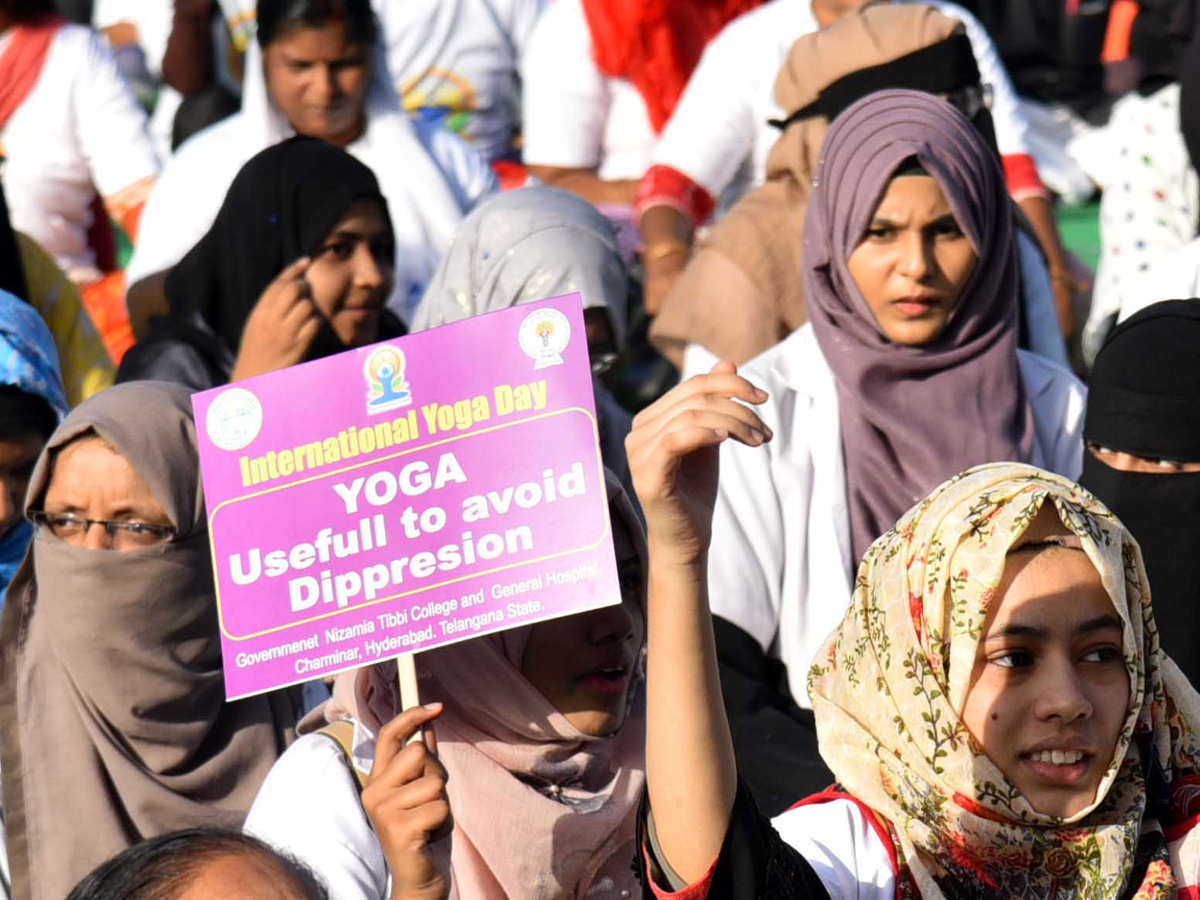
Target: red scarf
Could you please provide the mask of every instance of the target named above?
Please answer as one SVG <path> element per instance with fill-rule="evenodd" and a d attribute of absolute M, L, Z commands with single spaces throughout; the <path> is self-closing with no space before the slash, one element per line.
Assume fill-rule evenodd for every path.
<path fill-rule="evenodd" d="M 731 20 L 761 4 L 762 0 L 582 0 L 591 36 L 595 61 L 601 73 L 609 77 L 628 79 L 636 86 L 647 106 L 651 123 L 656 133 L 660 133 L 674 109 L 706 45 Z"/>
<path fill-rule="evenodd" d="M 4 128 L 13 113 L 20 107 L 34 87 L 41 72 L 54 36 L 67 21 L 59 15 L 46 15 L 33 22 L 15 25 L 12 29 L 12 37 L 5 51 L 0 57 L 0 129 Z"/>

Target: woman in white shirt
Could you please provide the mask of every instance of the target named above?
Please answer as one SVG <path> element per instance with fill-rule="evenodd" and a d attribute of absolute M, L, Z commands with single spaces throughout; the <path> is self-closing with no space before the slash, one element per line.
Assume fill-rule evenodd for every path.
<path fill-rule="evenodd" d="M 1085 390 L 1069 372 L 1017 349 L 1017 267 L 1009 203 L 1000 166 L 967 118 L 939 98 L 911 91 L 882 91 L 858 102 L 835 120 L 825 144 L 804 231 L 804 290 L 811 323 L 745 366 L 745 375 L 770 395 L 760 414 L 776 436 L 767 449 L 723 447 L 709 571 L 712 610 L 735 637 L 721 642 L 759 651 L 733 661 L 743 673 L 767 662 L 786 667 L 785 699 L 762 679 L 746 708 L 730 710 L 739 751 L 756 752 L 764 727 L 754 711 L 764 705 L 785 705 L 792 717 L 769 727 L 794 749 L 792 770 L 764 776 L 763 805 L 772 810 L 823 785 L 810 717 L 805 678 L 818 648 L 848 608 L 855 564 L 872 540 L 936 483 L 972 465 L 999 459 L 1023 461 L 1076 478 L 1081 468 Z"/>
<path fill-rule="evenodd" d="M 631 4 L 602 0 L 554 0 L 543 13 L 534 30 L 522 64 L 524 141 L 523 158 L 531 173 L 548 184 L 570 190 L 599 205 L 632 207 L 639 180 L 649 165 L 654 145 L 681 94 L 705 44 L 733 17 L 758 5 L 761 0 L 655 0 Z"/>
<path fill-rule="evenodd" d="M 53 18 L 53 3 L 41 3 L 0 3 L 0 155 L 4 156 L 3 180 L 13 226 L 40 244 L 73 281 L 87 286 L 104 275 L 87 237 L 93 222 L 93 202 L 99 193 L 109 214 L 132 229 L 128 216 L 142 205 L 160 167 L 146 130 L 146 118 L 103 41 L 87 28 Z M 16 13 L 22 7 L 41 9 L 42 15 Z"/>
<path fill-rule="evenodd" d="M 140 331 L 150 315 L 165 308 L 161 276 L 207 231 L 234 176 L 250 156 L 296 132 L 342 146 L 374 170 L 388 203 L 397 243 L 395 285 L 388 307 L 405 319 L 414 308 L 463 215 L 482 196 L 494 189 L 494 178 L 483 160 L 457 137 L 433 125 L 410 120 L 401 107 L 377 43 L 377 25 L 368 0 L 343 0 L 329 5 L 303 0 L 260 0 L 257 9 L 257 39 L 247 54 L 242 112 L 189 139 L 167 166 L 147 205 L 143 229 L 147 238 L 139 245 L 129 268 L 131 318 Z"/>
<path fill-rule="evenodd" d="M 246 830 L 309 865 L 339 900 L 406 900 L 424 897 L 454 900 L 624 900 L 640 890 L 634 875 L 636 815 L 644 784 L 645 731 L 641 661 L 644 647 L 646 549 L 639 519 L 614 476 L 606 477 L 622 603 L 473 639 L 420 654 L 416 661 L 424 706 L 401 711 L 395 664 L 388 663 L 339 675 L 323 716 L 334 725 L 300 738 L 271 771 L 246 822 Z M 436 757 L 420 742 L 407 742 L 418 727 L 430 723 Z"/>
<path fill-rule="evenodd" d="M 823 646 L 809 676 L 823 754 L 837 776 L 837 785 L 768 822 L 743 787 L 721 703 L 702 572 L 717 480 L 716 447 L 730 437 L 756 450 L 770 432 L 743 402 L 760 403 L 765 396 L 725 363 L 710 375 L 694 379 L 640 421 L 630 440 L 631 464 L 649 525 L 651 552 L 648 681 L 648 888 L 658 900 L 864 900 L 1044 897 L 1172 898 L 1194 896 L 1200 877 L 1196 812 L 1200 774 L 1200 696 L 1160 649 L 1148 582 L 1135 539 L 1098 500 L 1065 478 L 1022 464 L 995 463 L 973 468 L 935 488 L 871 546 L 859 569 L 851 609 Z"/>

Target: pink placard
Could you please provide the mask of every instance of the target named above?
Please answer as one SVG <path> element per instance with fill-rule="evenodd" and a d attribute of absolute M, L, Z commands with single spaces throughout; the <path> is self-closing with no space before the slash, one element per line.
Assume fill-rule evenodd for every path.
<path fill-rule="evenodd" d="M 209 523 L 228 699 L 234 699 L 481 635 L 620 602 L 580 296 L 574 294 L 483 316 L 197 394 L 193 397 Z"/>

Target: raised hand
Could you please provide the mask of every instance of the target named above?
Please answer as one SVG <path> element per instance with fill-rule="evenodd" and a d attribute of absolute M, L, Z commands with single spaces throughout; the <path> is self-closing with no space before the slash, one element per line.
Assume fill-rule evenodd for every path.
<path fill-rule="evenodd" d="M 734 363 L 722 360 L 707 374 L 688 379 L 637 415 L 625 445 L 635 488 L 646 516 L 648 537 L 653 552 L 662 561 L 693 565 L 704 558 L 711 538 L 711 522 L 717 493 L 719 444 L 731 437 L 753 447 L 770 440 L 771 432 L 752 409 L 737 400 L 760 405 L 768 395 L 737 373 Z"/>
<path fill-rule="evenodd" d="M 318 335 L 323 319 L 312 298 L 311 289 L 305 277 L 311 258 L 302 257 L 283 269 L 262 293 L 245 323 L 231 380 L 239 380 L 289 367 L 302 361 Z"/>
<path fill-rule="evenodd" d="M 362 795 L 363 806 L 379 840 L 392 875 L 392 900 L 444 900 L 448 890 L 446 875 L 434 867 L 429 851 L 429 844 L 448 833 L 452 826 L 450 808 L 446 792 L 447 773 L 436 757 L 436 743 L 431 729 L 425 729 L 425 742 L 406 743 L 423 726 L 437 718 L 443 710 L 441 703 L 406 709 L 382 728 L 377 738 L 372 772 Z"/>

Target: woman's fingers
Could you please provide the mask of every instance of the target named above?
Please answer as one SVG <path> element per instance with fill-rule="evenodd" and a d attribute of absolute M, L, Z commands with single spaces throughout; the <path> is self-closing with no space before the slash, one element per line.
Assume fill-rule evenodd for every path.
<path fill-rule="evenodd" d="M 699 395 L 710 395 L 736 399 L 756 405 L 766 401 L 767 394 L 748 380 L 737 374 L 726 372 L 695 376 L 677 386 L 637 415 L 632 423 L 635 429 L 650 425 L 671 414 L 673 409 Z"/>
<path fill-rule="evenodd" d="M 372 781 L 377 773 L 384 773 L 392 759 L 406 749 L 406 741 L 423 726 L 439 717 L 443 711 L 443 705 L 439 703 L 431 703 L 424 706 L 412 707 L 403 711 L 383 727 L 377 736 L 372 773 Z M 414 744 L 407 749 L 418 749 L 428 752 L 424 745 Z"/>
<path fill-rule="evenodd" d="M 693 394 L 674 406 L 669 414 L 635 428 L 626 438 L 626 453 L 632 460 L 642 446 L 657 444 L 664 434 L 674 429 L 701 426 L 723 429 L 731 436 L 745 444 L 756 446 L 770 440 L 773 436 L 771 430 L 750 407 L 719 395 L 707 394 Z"/>

